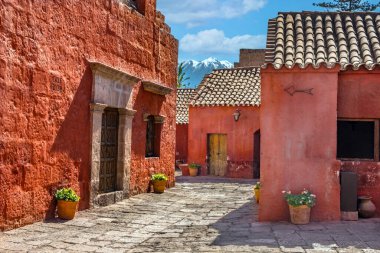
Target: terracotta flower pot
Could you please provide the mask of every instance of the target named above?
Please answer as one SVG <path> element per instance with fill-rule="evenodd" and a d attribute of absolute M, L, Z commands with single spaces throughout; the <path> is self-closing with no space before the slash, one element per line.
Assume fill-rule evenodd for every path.
<path fill-rule="evenodd" d="M 373 198 L 365 196 L 361 196 L 357 199 L 359 199 L 359 206 L 358 208 L 359 216 L 363 218 L 370 218 L 374 216 L 376 212 L 376 207 L 372 201 L 370 200 Z"/>
<path fill-rule="evenodd" d="M 254 193 L 256 201 L 256 203 L 259 203 L 260 195 L 260 189 L 254 189 Z"/>
<path fill-rule="evenodd" d="M 71 220 L 74 219 L 76 212 L 78 204 L 78 202 L 67 201 L 63 200 L 58 200 L 57 208 L 58 216 L 59 218 L 67 220 Z"/>
<path fill-rule="evenodd" d="M 155 194 L 156 193 L 163 193 L 165 191 L 166 187 L 166 185 L 167 181 L 152 181 Z"/>
<path fill-rule="evenodd" d="M 290 213 L 291 223 L 298 225 L 302 225 L 307 224 L 310 222 L 310 212 L 311 208 L 306 205 L 298 206 L 296 207 L 289 205 L 289 209 Z"/>
<path fill-rule="evenodd" d="M 198 175 L 198 168 L 189 168 L 189 172 L 190 176 L 194 177 Z"/>
<path fill-rule="evenodd" d="M 189 176 L 189 169 L 188 164 L 180 164 L 179 167 L 180 168 L 182 172 L 182 176 Z"/>

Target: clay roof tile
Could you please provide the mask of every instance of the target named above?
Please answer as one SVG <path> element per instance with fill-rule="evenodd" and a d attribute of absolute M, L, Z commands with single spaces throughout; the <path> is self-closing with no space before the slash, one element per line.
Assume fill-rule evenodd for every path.
<path fill-rule="evenodd" d="M 196 90 L 194 89 L 178 89 L 177 91 L 176 112 L 176 123 L 179 124 L 188 124 L 189 108 L 189 104 L 193 98 L 196 94 Z"/>
<path fill-rule="evenodd" d="M 279 13 L 278 17 L 274 19 L 275 23 L 268 31 L 268 42 L 271 37 L 272 41 L 267 51 L 267 63 L 272 63 L 275 68 L 280 68 L 285 65 L 290 68 L 296 64 L 303 66 L 310 64 L 317 66 L 325 62 L 327 66 L 333 66 L 335 63 L 340 64 L 343 70 L 348 64 L 358 66 L 362 64 L 371 69 L 374 64 L 380 64 L 380 17 L 379 13 L 369 12 L 360 12 L 356 13 L 342 12 L 333 13 L 327 12 L 301 12 L 297 13 Z"/>
<path fill-rule="evenodd" d="M 212 74 L 220 76 L 222 72 L 225 76 L 216 80 L 209 78 L 206 76 L 197 90 L 197 94 L 192 102 L 192 105 L 199 106 L 211 105 L 214 106 L 232 106 L 241 105 L 260 106 L 260 68 L 235 68 L 237 69 L 218 70 L 214 70 Z"/>

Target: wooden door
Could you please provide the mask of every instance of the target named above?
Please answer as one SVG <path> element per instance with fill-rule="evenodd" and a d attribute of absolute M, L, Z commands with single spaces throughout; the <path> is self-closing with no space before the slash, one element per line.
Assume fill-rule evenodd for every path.
<path fill-rule="evenodd" d="M 102 193 L 115 191 L 116 189 L 117 166 L 118 148 L 118 140 L 119 118 L 118 109 L 106 109 L 103 114 L 102 119 L 101 142 L 100 172 L 99 179 L 99 191 Z"/>
<path fill-rule="evenodd" d="M 227 167 L 227 135 L 223 134 L 209 134 L 208 137 L 208 145 L 209 167 L 209 174 L 211 175 L 220 176 L 224 176 L 226 175 Z"/>

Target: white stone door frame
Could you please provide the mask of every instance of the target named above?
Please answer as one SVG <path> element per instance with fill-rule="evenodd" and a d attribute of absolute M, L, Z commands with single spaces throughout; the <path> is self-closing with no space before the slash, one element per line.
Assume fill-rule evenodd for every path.
<path fill-rule="evenodd" d="M 90 171 L 91 175 L 90 182 L 90 207 L 103 206 L 115 203 L 129 196 L 130 167 L 131 155 L 132 123 L 133 117 L 136 112 L 132 108 L 131 94 L 134 86 L 140 79 L 124 72 L 98 62 L 89 61 L 90 66 L 93 73 L 92 96 L 92 103 L 90 104 L 91 118 L 91 136 Z M 100 154 L 101 150 L 101 141 L 102 121 L 103 113 L 106 108 L 118 108 L 119 116 L 118 143 L 116 192 L 107 193 L 99 193 Z"/>

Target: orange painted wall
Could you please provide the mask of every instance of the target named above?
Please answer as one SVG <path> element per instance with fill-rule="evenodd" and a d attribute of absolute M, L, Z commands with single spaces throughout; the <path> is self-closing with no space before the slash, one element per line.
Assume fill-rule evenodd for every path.
<path fill-rule="evenodd" d="M 177 124 L 176 127 L 176 160 L 181 160 L 186 162 L 188 158 L 188 124 Z"/>
<path fill-rule="evenodd" d="M 323 66 L 318 70 L 311 68 L 304 70 L 297 69 L 287 70 L 275 70 L 270 66 L 262 71 L 262 103 L 260 115 L 261 123 L 261 175 L 262 189 L 260 201 L 259 217 L 260 221 L 277 221 L 289 219 L 288 207 L 282 195 L 282 190 L 290 190 L 295 193 L 301 192 L 305 188 L 310 190 L 317 195 L 317 204 L 312 210 L 311 219 L 315 221 L 328 220 L 340 220 L 339 162 L 336 161 L 337 96 L 338 88 L 338 69 L 327 70 Z M 292 97 L 284 90 L 292 86 L 296 89 L 308 89 L 313 88 L 314 95 L 309 95 L 305 93 L 295 93 Z"/>
<path fill-rule="evenodd" d="M 175 89 L 178 52 L 178 42 L 170 33 L 170 28 L 165 24 L 163 15 L 156 11 L 156 0 L 139 0 L 140 4 L 145 3 L 145 16 L 121 4 L 119 0 L 41 1 L 6 0 L 0 2 L 0 96 L 2 100 L 0 104 L 0 230 L 9 229 L 54 216 L 55 205 L 53 194 L 58 187 L 72 186 L 81 196 L 80 209 L 89 208 L 90 110 L 92 82 L 92 73 L 86 60 L 98 61 L 122 70 L 145 80 L 154 81 Z M 168 173 L 170 180 L 170 185 L 174 185 L 175 115 L 176 92 L 164 97 L 146 92 L 140 82 L 134 86 L 132 106 L 137 112 L 133 120 L 130 195 L 145 192 L 149 189 L 150 175 L 154 171 Z M 161 135 L 161 158 L 145 159 L 146 123 L 143 119 L 143 113 L 159 114 L 166 118 Z"/>
<path fill-rule="evenodd" d="M 260 125 L 259 120 L 259 107 L 195 107 L 190 106 L 189 113 L 189 130 L 188 153 L 188 161 L 201 164 L 203 168 L 207 167 L 206 157 L 207 155 L 207 134 L 216 133 L 227 134 L 227 154 L 229 158 L 229 167 L 226 177 L 247 178 L 253 178 L 253 140 L 254 133 L 258 130 Z M 241 109 L 241 115 L 238 122 L 234 122 L 233 114 L 237 108 Z"/>
<path fill-rule="evenodd" d="M 380 71 L 378 70 L 372 71 L 360 70 L 358 71 L 350 71 L 342 72 L 339 76 L 338 105 L 338 117 L 343 118 L 372 119 L 380 119 L 380 105 L 379 101 L 380 95 Z M 380 216 L 380 162 L 362 161 L 343 161 L 341 165 L 342 170 L 354 172 L 358 174 L 358 194 L 371 196 L 377 208 L 377 216 Z"/>

